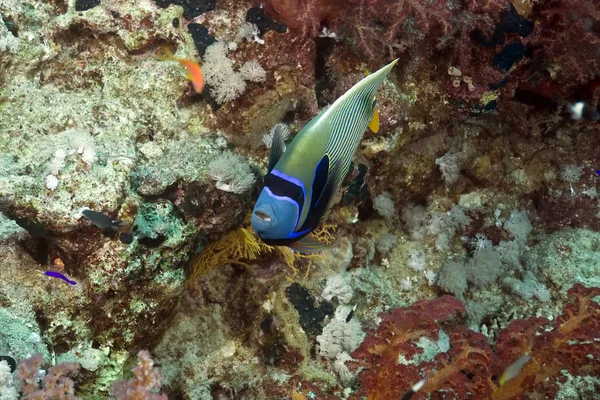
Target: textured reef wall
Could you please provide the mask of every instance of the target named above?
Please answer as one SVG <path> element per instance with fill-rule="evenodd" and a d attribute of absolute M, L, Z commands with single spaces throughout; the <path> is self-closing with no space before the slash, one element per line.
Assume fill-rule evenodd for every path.
<path fill-rule="evenodd" d="M 597 110 L 600 93 L 600 5 L 594 0 L 511 1 L 323 0 L 135 0 L 0 0 L 0 356 L 20 363 L 14 374 L 8 362 L 0 361 L 0 400 L 41 398 L 128 399 L 398 399 L 422 378 L 427 379 L 417 398 L 453 399 L 594 398 L 600 396 L 600 306 L 600 124 Z M 326 225 L 316 235 L 332 247 L 322 255 L 304 256 L 259 242 L 247 219 L 261 186 L 274 130 L 290 137 L 365 75 L 398 57 L 398 63 L 378 93 L 380 132 L 366 132 Z M 186 76 L 183 60 L 197 61 L 203 70 L 204 90 L 199 94 Z M 527 353 L 532 358 L 506 385 L 499 382 L 504 369 Z M 86 208 L 105 215 L 105 220 L 83 217 Z M 585 105 L 581 119 L 572 117 L 578 101 Z M 70 284 L 46 272 L 62 274 Z"/>

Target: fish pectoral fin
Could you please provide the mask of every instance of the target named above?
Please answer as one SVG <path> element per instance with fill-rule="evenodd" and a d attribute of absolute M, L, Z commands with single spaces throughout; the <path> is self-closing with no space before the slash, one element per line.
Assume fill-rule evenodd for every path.
<path fill-rule="evenodd" d="M 276 130 L 274 133 L 272 141 L 268 167 L 268 172 L 271 172 L 283 154 L 285 150 L 285 146 L 283 138 L 280 131 Z"/>
<path fill-rule="evenodd" d="M 313 254 L 321 252 L 328 249 L 330 247 L 325 244 L 319 241 L 312 236 L 308 235 L 293 243 L 287 245 L 293 250 L 305 254 Z"/>
<path fill-rule="evenodd" d="M 319 201 L 321 197 L 323 191 L 326 186 L 329 175 L 329 157 L 326 153 L 322 158 L 315 169 L 313 182 L 312 183 L 311 204 L 311 208 L 314 208 Z"/>
<path fill-rule="evenodd" d="M 313 211 L 321 224 L 325 220 L 335 198 L 336 194 L 340 187 L 347 171 L 343 170 L 341 162 L 337 162 L 332 167 L 329 172 L 328 180 Z"/>
<path fill-rule="evenodd" d="M 344 175 L 340 173 L 342 169 L 341 164 L 338 162 L 333 165 L 329 171 L 326 181 L 316 202 L 311 202 L 310 208 L 306 219 L 301 227 L 298 231 L 303 231 L 306 229 L 314 229 L 325 220 L 335 197 L 336 193 L 339 188 L 344 177 Z"/>

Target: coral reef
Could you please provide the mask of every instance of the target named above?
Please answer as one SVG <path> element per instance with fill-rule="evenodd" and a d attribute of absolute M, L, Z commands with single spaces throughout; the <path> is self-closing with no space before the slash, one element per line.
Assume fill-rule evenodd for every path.
<path fill-rule="evenodd" d="M 600 5 L 595 0 L 502 1 L 400 0 L 241 0 L 101 0 L 0 0 L 0 356 L 19 362 L 17 373 L 0 360 L 0 399 L 44 398 L 267 399 L 400 399 L 419 379 L 427 379 L 416 398 L 450 399 L 593 398 L 600 396 L 599 342 L 600 250 L 600 110 Z M 251 229 L 249 216 L 266 171 L 273 132 L 280 132 L 288 144 L 309 121 L 368 73 L 397 58 L 398 62 L 376 96 L 380 130 L 366 132 L 325 225 L 314 233 L 330 249 L 315 256 L 264 244 Z M 162 57 L 167 52 L 201 66 L 205 88 L 197 94 L 181 66 Z M 511 380 L 500 385 L 501 372 L 526 353 L 530 358 Z M 99 224 L 83 210 L 92 210 L 110 226 Z"/>

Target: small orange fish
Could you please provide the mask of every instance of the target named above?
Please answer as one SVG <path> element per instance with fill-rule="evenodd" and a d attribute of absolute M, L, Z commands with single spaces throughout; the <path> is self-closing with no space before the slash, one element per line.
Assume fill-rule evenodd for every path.
<path fill-rule="evenodd" d="M 65 267 L 65 265 L 63 261 L 59 258 L 56 258 L 53 263 L 53 266 L 59 271 L 64 271 Z"/>
<path fill-rule="evenodd" d="M 202 92 L 204 85 L 204 80 L 201 68 L 199 64 L 195 61 L 190 59 L 186 59 L 175 57 L 167 47 L 163 48 L 164 56 L 160 56 L 160 59 L 165 60 L 177 61 L 181 65 L 187 69 L 186 76 L 191 82 L 195 92 L 199 94 Z"/>

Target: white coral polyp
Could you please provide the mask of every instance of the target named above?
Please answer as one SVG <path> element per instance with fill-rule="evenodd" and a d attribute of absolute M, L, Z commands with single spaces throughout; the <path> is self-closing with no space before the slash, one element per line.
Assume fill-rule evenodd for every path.
<path fill-rule="evenodd" d="M 337 297 L 340 302 L 344 304 L 348 304 L 352 298 L 354 293 L 352 288 L 347 282 L 344 275 L 336 275 L 329 279 L 328 280 L 325 288 L 322 293 L 322 297 L 327 300 L 331 301 L 333 297 Z"/>
<path fill-rule="evenodd" d="M 338 308 L 343 308 L 344 312 L 338 312 L 336 309 L 336 314 L 332 320 L 323 328 L 323 333 L 316 338 L 319 345 L 319 354 L 324 357 L 330 358 L 334 358 L 343 351 L 350 353 L 356 349 L 361 343 L 365 336 L 361 328 L 360 322 L 354 316 L 350 321 L 346 322 L 346 312 L 347 306 L 339 306 Z"/>
<path fill-rule="evenodd" d="M 56 176 L 55 176 L 51 174 L 46 177 L 46 188 L 52 191 L 54 191 L 58 186 L 59 182 Z"/>

